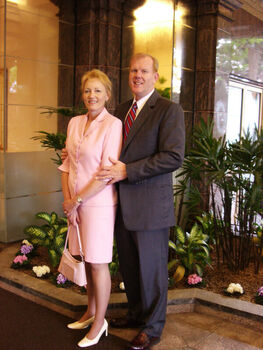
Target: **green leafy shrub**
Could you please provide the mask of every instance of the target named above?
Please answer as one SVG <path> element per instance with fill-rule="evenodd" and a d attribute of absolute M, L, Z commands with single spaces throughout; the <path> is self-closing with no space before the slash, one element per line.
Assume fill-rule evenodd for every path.
<path fill-rule="evenodd" d="M 36 141 L 40 141 L 42 147 L 49 149 L 54 149 L 55 151 L 61 150 L 66 147 L 65 146 L 66 138 L 66 134 L 59 133 L 55 134 L 56 133 L 50 133 L 43 131 L 36 131 L 40 134 L 37 136 L 32 137 L 32 139 Z M 56 152 L 57 158 L 51 158 L 55 164 L 59 165 L 62 164 L 61 155 L 57 152 Z"/>
<path fill-rule="evenodd" d="M 164 88 L 156 88 L 156 89 L 161 96 L 166 98 L 169 99 L 171 98 L 171 87 L 168 87 Z M 159 82 L 160 85 L 164 84 L 164 83 L 168 80 L 163 77 L 160 77 L 158 82 Z"/>
<path fill-rule="evenodd" d="M 215 244 L 215 231 L 213 214 L 211 212 L 207 213 L 203 212 L 201 216 L 197 216 L 196 219 L 198 220 L 202 227 L 203 232 L 208 236 L 208 244 L 211 245 Z M 220 224 L 219 222 L 218 225 Z"/>
<path fill-rule="evenodd" d="M 169 241 L 169 247 L 174 250 L 176 255 L 176 259 L 170 261 L 168 265 L 168 269 L 177 264 L 179 265 L 174 275 L 178 274 L 178 268 L 182 278 L 184 274 L 188 275 L 196 272 L 200 276 L 202 277 L 204 268 L 211 263 L 209 248 L 207 241 L 209 237 L 203 233 L 201 228 L 196 224 L 191 229 L 190 233 L 183 231 L 181 227 L 177 226 L 175 227 L 176 239 L 176 243 Z"/>
<path fill-rule="evenodd" d="M 49 106 L 40 106 L 39 108 L 43 110 L 41 113 L 41 114 L 45 114 L 49 116 L 56 115 L 60 115 L 66 117 L 72 117 L 78 115 L 86 114 L 88 111 L 88 109 L 84 107 L 84 103 L 83 102 L 77 107 L 67 107 L 61 108 L 63 107 L 58 108 Z"/>
<path fill-rule="evenodd" d="M 248 130 L 237 140 L 228 143 L 224 137 L 216 138 L 213 132 L 215 126 L 210 118 L 206 123 L 203 119 L 193 130 L 192 145 L 187 154 L 178 175 L 179 180 L 175 188 L 175 193 L 180 199 L 180 207 L 185 206 L 187 210 L 183 211 L 188 215 L 186 222 L 194 222 L 195 218 L 204 211 L 212 212 L 216 249 L 217 263 L 218 267 L 223 259 L 229 269 L 236 272 L 247 268 L 250 262 L 254 261 L 256 274 L 258 273 L 260 260 L 256 250 L 253 251 L 253 241 L 254 229 L 253 225 L 256 219 L 263 217 L 263 140 L 263 129 L 255 129 L 253 133 Z M 182 222 L 179 217 L 178 223 Z"/>
<path fill-rule="evenodd" d="M 54 211 L 50 215 L 46 212 L 40 212 L 36 214 L 36 218 L 44 220 L 46 223 L 40 226 L 36 225 L 32 225 L 28 226 L 23 230 L 25 234 L 34 246 L 43 246 L 47 248 L 52 266 L 56 267 L 59 263 L 61 256 L 63 252 L 67 230 L 67 219 L 63 217 L 59 217 Z"/>

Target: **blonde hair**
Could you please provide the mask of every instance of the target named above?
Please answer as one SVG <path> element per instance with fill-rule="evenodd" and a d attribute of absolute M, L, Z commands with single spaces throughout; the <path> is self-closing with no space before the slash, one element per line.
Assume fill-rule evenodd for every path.
<path fill-rule="evenodd" d="M 93 70 L 87 72 L 82 76 L 81 83 L 81 92 L 83 93 L 86 82 L 91 79 L 98 79 L 104 86 L 106 90 L 107 94 L 109 98 L 111 97 L 112 89 L 112 84 L 110 80 L 107 75 L 103 72 L 97 69 L 93 69 Z"/>
<path fill-rule="evenodd" d="M 153 70 L 154 72 L 158 72 L 159 67 L 159 63 L 157 59 L 151 55 L 150 54 L 142 53 L 137 53 L 133 55 L 130 60 L 130 67 L 132 62 L 132 61 L 138 59 L 148 57 L 152 60 L 153 64 Z"/>

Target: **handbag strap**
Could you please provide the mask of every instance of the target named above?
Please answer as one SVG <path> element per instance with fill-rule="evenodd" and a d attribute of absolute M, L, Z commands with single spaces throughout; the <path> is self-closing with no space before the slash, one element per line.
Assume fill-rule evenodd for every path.
<path fill-rule="evenodd" d="M 80 248 L 80 252 L 81 260 L 84 261 L 84 256 L 82 248 L 81 238 L 80 237 L 79 228 L 78 224 L 76 224 L 76 228 L 78 240 L 79 248 Z M 69 236 L 69 229 L 72 225 L 69 224 L 69 221 L 68 224 L 68 229 L 66 238 L 65 243 L 64 250 L 66 250 Z"/>

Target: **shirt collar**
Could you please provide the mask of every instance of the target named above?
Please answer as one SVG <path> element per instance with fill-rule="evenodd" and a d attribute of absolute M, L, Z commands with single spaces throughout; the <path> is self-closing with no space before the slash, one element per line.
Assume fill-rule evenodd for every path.
<path fill-rule="evenodd" d="M 100 114 L 94 119 L 94 122 L 100 122 L 104 120 L 107 114 L 107 111 L 105 107 L 104 108 Z"/>
<path fill-rule="evenodd" d="M 136 101 L 135 98 L 134 97 L 133 104 L 135 101 L 137 102 L 137 105 L 138 107 L 136 115 L 138 115 L 141 110 L 142 109 L 144 105 L 153 93 L 154 92 L 154 88 L 150 93 L 138 100 Z"/>

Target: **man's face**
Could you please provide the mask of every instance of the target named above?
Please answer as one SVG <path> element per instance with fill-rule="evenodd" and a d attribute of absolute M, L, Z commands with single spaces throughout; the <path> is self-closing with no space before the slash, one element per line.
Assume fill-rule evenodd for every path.
<path fill-rule="evenodd" d="M 131 61 L 129 76 L 129 85 L 131 90 L 134 95 L 136 100 L 138 100 L 145 96 L 153 90 L 155 84 L 159 77 L 158 73 L 153 71 L 153 62 L 151 58 L 146 56 L 147 57 L 135 58 Z"/>

